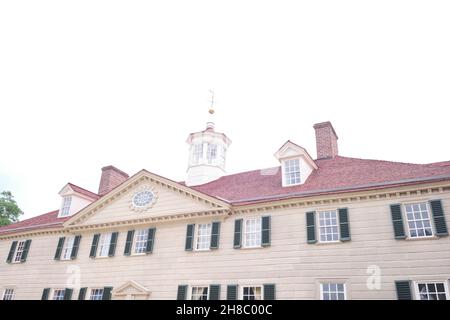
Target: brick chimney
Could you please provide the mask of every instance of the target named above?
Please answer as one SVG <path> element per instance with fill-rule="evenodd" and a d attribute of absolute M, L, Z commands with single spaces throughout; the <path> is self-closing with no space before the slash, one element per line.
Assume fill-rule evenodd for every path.
<path fill-rule="evenodd" d="M 338 137 L 331 123 L 328 121 L 326 122 L 318 123 L 313 126 L 315 130 L 316 139 L 317 159 L 332 158 L 338 155 L 338 145 L 337 143 Z"/>
<path fill-rule="evenodd" d="M 98 193 L 99 195 L 103 195 L 107 193 L 129 178 L 129 175 L 115 167 L 111 165 L 110 166 L 106 166 L 102 168 L 102 172 Z"/>

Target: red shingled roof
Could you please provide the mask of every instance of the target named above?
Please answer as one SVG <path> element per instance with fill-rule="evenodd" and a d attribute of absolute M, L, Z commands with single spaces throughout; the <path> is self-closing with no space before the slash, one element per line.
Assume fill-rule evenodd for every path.
<path fill-rule="evenodd" d="M 222 198 L 234 204 L 247 204 L 256 202 L 294 197 L 349 191 L 364 189 L 386 187 L 390 185 L 398 185 L 416 183 L 420 180 L 450 179 L 450 161 L 430 164 L 415 164 L 353 158 L 338 156 L 334 158 L 315 160 L 319 168 L 312 173 L 304 184 L 290 187 L 282 187 L 281 171 L 280 167 L 252 171 L 225 176 L 219 179 L 209 183 L 193 187 L 194 189 L 205 193 L 209 195 Z"/>
<path fill-rule="evenodd" d="M 59 210 L 56 210 L 28 219 L 12 224 L 0 227 L 0 234 L 4 234 L 20 232 L 30 230 L 41 229 L 46 228 L 61 227 L 64 221 L 71 217 L 57 218 Z"/>
<path fill-rule="evenodd" d="M 101 196 L 97 194 L 85 189 L 71 183 L 68 183 L 68 184 L 72 189 L 73 191 L 84 195 L 95 200 L 99 199 Z"/>
<path fill-rule="evenodd" d="M 359 190 L 375 189 L 412 184 L 429 181 L 450 180 L 450 161 L 427 164 L 415 164 L 344 157 L 336 155 L 336 158 L 315 160 L 319 168 L 312 173 L 304 184 L 290 187 L 282 187 L 281 171 L 279 167 L 251 171 L 225 176 L 206 184 L 191 187 L 193 189 L 236 205 L 241 205 L 288 198 L 303 197 L 315 195 L 347 192 Z M 63 222 L 71 217 L 57 218 L 58 211 L 53 211 L 42 215 L 0 228 L 0 234 L 50 227 L 61 227 Z M 100 196 L 71 184 L 71 188 L 77 188 L 77 192 L 83 191 L 98 199 Z"/>

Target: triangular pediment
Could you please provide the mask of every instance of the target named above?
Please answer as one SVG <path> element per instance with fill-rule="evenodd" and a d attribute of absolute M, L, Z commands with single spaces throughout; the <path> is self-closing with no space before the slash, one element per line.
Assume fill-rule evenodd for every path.
<path fill-rule="evenodd" d="M 128 281 L 113 291 L 113 295 L 115 296 L 142 295 L 148 295 L 151 293 L 150 292 L 147 288 L 132 280 Z"/>
<path fill-rule="evenodd" d="M 71 228 L 93 226 L 118 225 L 132 222 L 136 223 L 176 219 L 188 217 L 192 215 L 221 214 L 229 210 L 229 204 L 223 201 L 210 196 L 173 181 L 146 171 L 142 170 L 119 186 L 90 205 L 85 208 L 65 222 L 65 226 Z M 145 203 L 145 206 L 136 206 L 142 202 Z M 152 201 L 147 203 L 149 194 Z M 138 194 L 142 197 L 136 200 Z"/>

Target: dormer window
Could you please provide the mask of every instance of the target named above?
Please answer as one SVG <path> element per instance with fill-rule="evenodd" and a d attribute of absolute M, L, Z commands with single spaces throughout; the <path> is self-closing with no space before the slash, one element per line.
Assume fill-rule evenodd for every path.
<path fill-rule="evenodd" d="M 288 187 L 305 183 L 313 171 L 318 169 L 317 165 L 304 148 L 288 140 L 274 155 L 279 161 L 281 164 L 282 177 L 281 182 L 283 187 Z"/>
<path fill-rule="evenodd" d="M 300 179 L 300 163 L 298 157 L 297 159 L 293 159 L 287 160 L 284 161 L 284 176 L 285 184 L 286 186 L 300 184 L 301 180 Z"/>
<path fill-rule="evenodd" d="M 216 160 L 217 152 L 217 145 L 213 144 L 208 144 L 207 155 L 207 163 L 210 164 L 214 164 Z"/>
<path fill-rule="evenodd" d="M 67 196 L 63 198 L 63 204 L 60 213 L 59 217 L 65 217 L 69 215 L 71 202 L 72 202 L 72 198 L 71 196 Z"/>

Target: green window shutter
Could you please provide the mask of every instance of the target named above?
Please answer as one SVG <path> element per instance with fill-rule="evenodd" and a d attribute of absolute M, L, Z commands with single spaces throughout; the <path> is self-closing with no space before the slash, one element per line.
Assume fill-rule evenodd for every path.
<path fill-rule="evenodd" d="M 195 224 L 188 224 L 187 227 L 186 237 L 185 248 L 186 251 L 192 251 L 193 249 L 193 240 L 194 234 Z"/>
<path fill-rule="evenodd" d="M 27 258 L 29 250 L 31 243 L 32 240 L 26 240 L 24 247 L 24 248 L 21 258 L 21 262 L 25 262 Z"/>
<path fill-rule="evenodd" d="M 11 263 L 14 257 L 14 255 L 17 245 L 18 242 L 17 241 L 13 241 L 10 248 L 9 254 L 8 254 L 6 262 L 9 263 Z"/>
<path fill-rule="evenodd" d="M 134 234 L 135 230 L 129 230 L 127 233 L 126 242 L 124 251 L 124 255 L 128 255 L 127 256 L 131 255 L 132 246 L 133 244 Z"/>
<path fill-rule="evenodd" d="M 60 237 L 58 241 L 57 248 L 55 253 L 54 260 L 60 260 L 61 253 L 64 245 L 65 239 L 65 237 Z"/>
<path fill-rule="evenodd" d="M 212 223 L 212 229 L 211 236 L 210 247 L 211 249 L 215 249 L 219 248 L 220 231 L 220 227 L 221 223 L 216 221 Z"/>
<path fill-rule="evenodd" d="M 340 234 L 340 241 L 348 241 L 351 239 L 350 235 L 349 222 L 348 213 L 348 209 L 346 208 L 342 208 L 338 209 L 339 218 Z"/>
<path fill-rule="evenodd" d="M 42 295 L 41 300 L 48 300 L 50 291 L 50 288 L 44 288 L 43 291 Z"/>
<path fill-rule="evenodd" d="M 186 300 L 187 292 L 187 285 L 180 285 L 178 286 L 177 295 L 177 300 Z"/>
<path fill-rule="evenodd" d="M 209 288 L 209 300 L 220 300 L 220 290 L 221 286 L 217 284 L 211 284 Z"/>
<path fill-rule="evenodd" d="M 153 249 L 154 241 L 156 230 L 156 228 L 152 228 L 148 229 L 148 236 L 146 246 L 146 253 L 152 253 Z"/>
<path fill-rule="evenodd" d="M 112 293 L 113 287 L 104 287 L 103 291 L 102 300 L 111 300 L 112 298 Z"/>
<path fill-rule="evenodd" d="M 100 234 L 95 234 L 93 238 L 93 239 L 90 252 L 90 256 L 91 258 L 95 258 L 96 256 L 97 249 L 100 236 Z"/>
<path fill-rule="evenodd" d="M 237 292 L 238 288 L 238 286 L 236 285 L 227 285 L 227 300 L 237 300 L 238 298 Z"/>
<path fill-rule="evenodd" d="M 405 231 L 404 228 L 402 212 L 400 204 L 394 204 L 390 205 L 392 221 L 393 223 L 394 233 L 395 239 L 405 239 L 406 237 Z"/>
<path fill-rule="evenodd" d="M 264 296 L 264 300 L 275 300 L 276 298 L 275 288 L 275 284 L 264 284 L 263 286 Z"/>
<path fill-rule="evenodd" d="M 78 236 L 75 236 L 74 242 L 71 254 L 71 260 L 76 259 L 80 243 L 81 237 L 81 235 L 76 235 Z"/>
<path fill-rule="evenodd" d="M 87 289 L 86 287 L 82 287 L 81 289 L 80 287 L 78 298 L 78 300 L 85 300 Z"/>
<path fill-rule="evenodd" d="M 308 212 L 306 213 L 306 217 L 307 237 L 307 243 L 315 243 L 317 242 L 316 238 L 315 219 L 315 213 L 314 211 L 312 212 Z"/>
<path fill-rule="evenodd" d="M 242 238 L 242 229 L 243 219 L 237 219 L 235 220 L 234 237 L 234 248 L 237 249 L 241 248 Z"/>
<path fill-rule="evenodd" d="M 433 215 L 436 233 L 437 236 L 445 236 L 449 235 L 446 223 L 443 209 L 441 200 L 431 200 L 430 203 Z"/>
<path fill-rule="evenodd" d="M 397 294 L 397 299 L 400 300 L 412 300 L 411 283 L 411 281 L 395 281 L 396 290 Z"/>
<path fill-rule="evenodd" d="M 63 300 L 71 300 L 72 297 L 73 289 L 69 288 L 66 288 L 64 293 L 64 297 Z"/>
<path fill-rule="evenodd" d="M 264 216 L 260 219 L 262 219 L 261 240 L 261 245 L 264 247 L 270 246 L 271 242 L 271 217 L 269 216 Z"/>
<path fill-rule="evenodd" d="M 109 257 L 113 257 L 115 254 L 116 246 L 117 244 L 118 232 L 113 232 L 111 236 L 111 239 L 109 249 L 108 255 Z"/>

